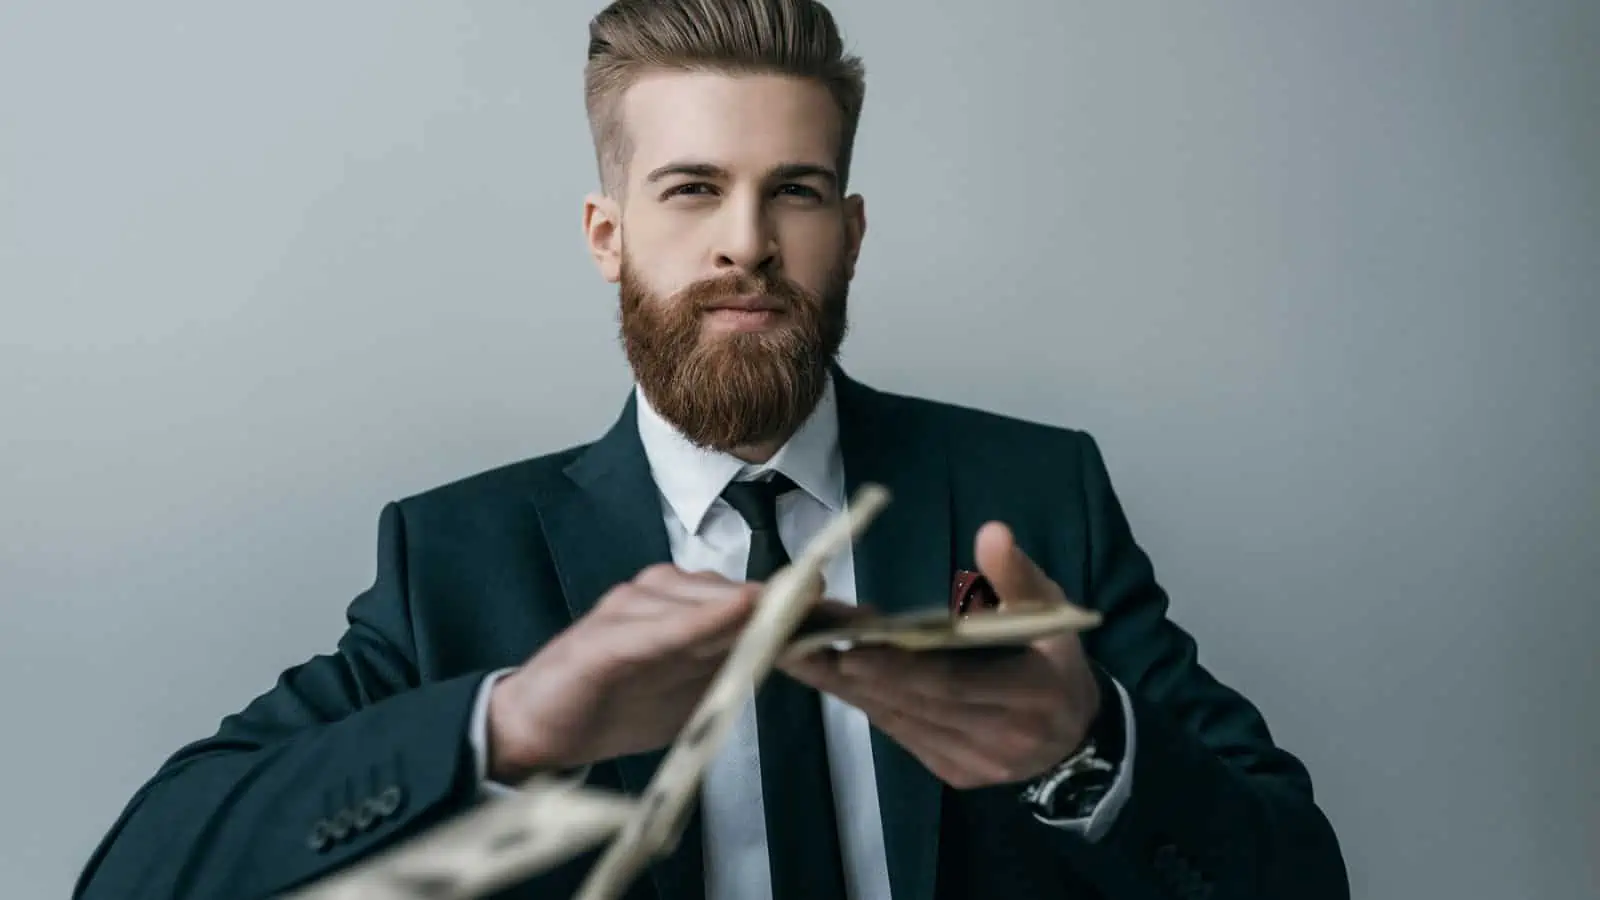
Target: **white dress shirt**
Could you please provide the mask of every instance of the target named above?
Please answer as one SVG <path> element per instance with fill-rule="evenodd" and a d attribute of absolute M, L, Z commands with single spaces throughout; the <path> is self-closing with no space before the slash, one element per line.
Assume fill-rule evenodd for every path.
<path fill-rule="evenodd" d="M 743 518 L 719 496 L 728 483 L 781 472 L 799 487 L 778 500 L 778 529 L 784 545 L 795 553 L 845 507 L 845 478 L 839 449 L 836 398 L 831 380 L 813 414 L 766 465 L 750 465 L 730 455 L 696 448 L 650 406 L 643 392 L 636 389 L 639 433 L 662 503 L 662 512 L 674 564 L 687 571 L 713 571 L 736 581 L 744 578 L 751 533 Z M 771 888 L 753 691 L 749 693 L 723 749 L 710 765 L 702 785 L 703 842 L 707 900 L 771 900 Z M 822 695 L 822 714 L 849 900 L 891 900 L 869 725 L 864 713 L 830 695 Z M 1131 764 L 1121 765 L 1111 788 L 1089 818 L 1049 822 L 1095 840 L 1107 830 L 1131 790 Z M 492 683 L 509 669 L 486 677 L 477 699 L 468 734 L 476 756 L 480 784 L 490 793 L 511 789 L 487 780 L 487 706 Z M 831 560 L 824 571 L 825 595 L 840 602 L 857 602 L 853 556 L 848 549 Z M 1133 760 L 1135 734 L 1130 699 L 1119 683 L 1118 689 L 1126 724 L 1126 760 Z"/>

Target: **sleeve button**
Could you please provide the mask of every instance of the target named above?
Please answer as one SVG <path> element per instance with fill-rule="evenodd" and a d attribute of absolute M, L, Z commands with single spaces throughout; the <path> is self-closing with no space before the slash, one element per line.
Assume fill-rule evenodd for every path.
<path fill-rule="evenodd" d="M 354 817 L 350 810 L 346 808 L 338 813 L 332 820 L 327 829 L 335 841 L 343 841 L 349 836 L 354 826 Z"/>
<path fill-rule="evenodd" d="M 391 785 L 383 790 L 376 799 L 376 810 L 380 816 L 386 817 L 393 814 L 399 807 L 403 799 L 403 793 L 398 786 Z"/>

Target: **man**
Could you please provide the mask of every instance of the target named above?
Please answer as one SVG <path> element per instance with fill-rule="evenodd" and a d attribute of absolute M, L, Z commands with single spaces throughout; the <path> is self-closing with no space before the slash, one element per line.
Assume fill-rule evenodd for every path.
<path fill-rule="evenodd" d="M 631 897 L 688 898 L 1346 898 L 1341 852 L 1298 760 L 1274 745 L 1257 710 L 1198 666 L 1193 641 L 1165 618 L 1167 601 L 1129 530 L 1094 441 L 1083 433 L 876 391 L 849 378 L 835 362 L 846 328 L 846 295 L 866 230 L 863 200 L 845 189 L 864 85 L 860 62 L 844 55 L 831 15 L 810 0 L 618 0 L 592 23 L 586 93 L 604 190 L 585 205 L 587 243 L 604 278 L 620 285 L 622 341 L 638 384 L 612 429 L 594 443 L 501 468 L 386 506 L 380 520 L 377 580 L 351 604 L 338 651 L 297 666 L 210 737 L 182 749 L 137 793 L 89 862 L 74 895 L 84 898 L 265 897 L 311 882 L 468 808 L 534 772 L 553 771 L 632 794 L 641 791 L 746 621 L 758 584 L 866 482 L 886 484 L 895 499 L 861 541 L 827 569 L 827 615 L 857 616 L 857 599 L 894 613 L 944 604 L 959 570 L 980 570 L 1005 604 L 1072 601 L 1102 612 L 1102 628 L 988 656 L 849 650 L 790 665 L 762 683 L 710 771 L 682 844 L 632 886 Z M 596 856 L 592 853 L 532 879 L 507 896 L 571 897 Z"/>

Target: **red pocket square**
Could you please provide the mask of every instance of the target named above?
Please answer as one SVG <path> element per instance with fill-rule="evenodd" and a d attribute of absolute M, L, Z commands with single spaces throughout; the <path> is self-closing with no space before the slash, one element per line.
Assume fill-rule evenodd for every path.
<path fill-rule="evenodd" d="M 953 580 L 950 601 L 950 611 L 953 617 L 963 617 L 977 611 L 997 609 L 999 600 L 988 580 L 979 573 L 967 570 L 957 570 Z"/>

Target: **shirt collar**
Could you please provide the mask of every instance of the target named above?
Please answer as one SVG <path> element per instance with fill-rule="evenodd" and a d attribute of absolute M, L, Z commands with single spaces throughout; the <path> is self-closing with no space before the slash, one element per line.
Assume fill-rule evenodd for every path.
<path fill-rule="evenodd" d="M 638 431 L 654 480 L 674 514 L 689 532 L 697 533 L 711 507 L 730 481 L 762 478 L 772 471 L 780 472 L 835 514 L 843 510 L 845 489 L 842 459 L 839 450 L 839 423 L 834 383 L 830 372 L 820 400 L 802 425 L 765 465 L 750 465 L 731 455 L 695 446 L 651 406 L 644 392 L 636 386 Z"/>

